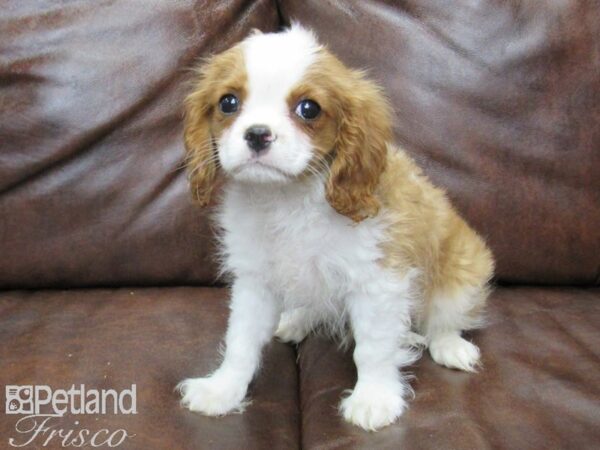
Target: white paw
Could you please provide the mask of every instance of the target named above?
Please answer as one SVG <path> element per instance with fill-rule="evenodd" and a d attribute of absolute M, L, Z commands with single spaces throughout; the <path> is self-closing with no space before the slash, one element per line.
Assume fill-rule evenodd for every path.
<path fill-rule="evenodd" d="M 401 385 L 388 388 L 378 384 L 365 384 L 361 385 L 359 383 L 350 396 L 342 400 L 340 407 L 340 411 L 345 420 L 366 430 L 374 431 L 388 425 L 392 424 L 403 412 L 406 409 L 407 403 L 402 397 L 403 390 Z"/>
<path fill-rule="evenodd" d="M 302 314 L 294 311 L 284 312 L 281 317 L 278 327 L 275 333 L 275 337 L 276 337 L 283 342 L 299 344 L 306 336 L 307 332 L 306 325 L 303 320 Z"/>
<path fill-rule="evenodd" d="M 447 367 L 470 372 L 475 372 L 480 362 L 480 352 L 478 347 L 470 342 L 464 339 L 457 334 L 449 334 L 433 338 L 429 345 L 429 351 L 432 358 L 436 363 Z"/>
<path fill-rule="evenodd" d="M 247 387 L 231 381 L 217 375 L 210 376 L 212 377 L 187 379 L 181 382 L 177 387 L 182 396 L 181 404 L 190 410 L 211 416 L 217 416 L 226 414 L 232 412 L 242 412 L 247 403 L 243 401 L 246 394 Z"/>

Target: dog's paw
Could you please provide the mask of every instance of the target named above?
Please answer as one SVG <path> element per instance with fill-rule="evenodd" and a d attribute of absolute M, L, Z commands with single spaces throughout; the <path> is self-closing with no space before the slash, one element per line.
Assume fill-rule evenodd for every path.
<path fill-rule="evenodd" d="M 394 423 L 407 407 L 407 402 L 403 399 L 401 386 L 394 388 L 387 388 L 381 385 L 368 383 L 370 384 L 359 385 L 355 388 L 351 395 L 342 400 L 340 404 L 340 411 L 345 420 L 366 430 L 375 431 L 383 427 Z"/>
<path fill-rule="evenodd" d="M 181 405 L 192 411 L 201 413 L 210 416 L 218 416 L 233 412 L 241 412 L 247 404 L 244 400 L 246 393 L 246 387 L 218 376 L 210 376 L 212 377 L 187 379 L 181 382 L 177 387 L 182 396 Z"/>
<path fill-rule="evenodd" d="M 451 368 L 471 372 L 475 372 L 480 364 L 480 352 L 478 347 L 470 342 L 464 339 L 457 334 L 449 334 L 438 337 L 432 339 L 429 345 L 429 351 L 432 358 L 436 363 Z"/>
<path fill-rule="evenodd" d="M 293 311 L 288 312 L 284 312 L 281 317 L 278 327 L 274 336 L 283 342 L 298 344 L 305 338 L 308 333 L 307 328 L 301 313 Z"/>

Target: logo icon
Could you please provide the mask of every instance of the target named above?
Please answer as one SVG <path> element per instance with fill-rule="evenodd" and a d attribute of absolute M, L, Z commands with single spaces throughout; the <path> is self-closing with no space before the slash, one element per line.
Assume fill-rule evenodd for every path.
<path fill-rule="evenodd" d="M 34 393 L 33 386 L 29 385 L 5 385 L 6 399 L 6 409 L 5 407 L 6 414 L 34 414 Z"/>

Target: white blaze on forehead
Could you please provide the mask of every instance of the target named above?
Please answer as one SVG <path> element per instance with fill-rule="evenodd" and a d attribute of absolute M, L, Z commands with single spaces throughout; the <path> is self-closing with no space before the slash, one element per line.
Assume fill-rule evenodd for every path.
<path fill-rule="evenodd" d="M 243 44 L 244 57 L 247 72 L 249 101 L 254 99 L 263 102 L 268 99 L 280 101 L 286 98 L 293 87 L 300 82 L 308 67 L 315 61 L 317 53 L 320 47 L 312 32 L 294 24 L 291 29 L 280 33 L 256 34 L 246 39 Z"/>

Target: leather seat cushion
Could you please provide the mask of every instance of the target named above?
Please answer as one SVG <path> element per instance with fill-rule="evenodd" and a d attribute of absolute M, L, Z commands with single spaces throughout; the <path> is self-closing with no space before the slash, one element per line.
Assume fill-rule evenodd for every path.
<path fill-rule="evenodd" d="M 492 296 L 489 311 L 489 326 L 472 334 L 471 339 L 482 349 L 483 369 L 478 374 L 469 374 L 437 366 L 427 354 L 406 372 L 414 373 L 415 378 L 411 383 L 416 395 L 398 423 L 375 433 L 368 433 L 343 422 L 336 410 L 342 392 L 353 387 L 356 376 L 351 354 L 340 351 L 333 342 L 312 336 L 301 344 L 299 354 L 303 446 L 307 449 L 372 449 L 435 450 L 443 448 L 466 449 L 514 449 L 569 448 L 586 449 L 597 448 L 600 437 L 600 356 L 598 344 L 600 340 L 600 289 L 585 290 L 550 288 L 498 288 Z"/>
<path fill-rule="evenodd" d="M 134 415 L 68 415 L 57 423 L 64 429 L 84 427 L 91 430 L 123 428 L 136 435 L 118 448 L 138 450 L 209 449 L 234 449 L 297 448 L 299 444 L 299 421 L 297 373 L 294 348 L 275 342 L 265 350 L 262 368 L 250 390 L 252 401 L 245 413 L 218 418 L 208 418 L 181 408 L 174 387 L 184 378 L 206 375 L 216 368 L 220 362 L 219 347 L 224 335 L 228 313 L 225 290 L 214 288 L 163 288 L 154 289 L 74 290 L 70 291 L 6 292 L 0 294 L 0 386 L 11 385 L 48 385 L 56 389 L 66 389 L 83 384 L 89 389 L 125 389 L 136 383 L 138 413 Z M 0 417 L 0 437 L 5 444 L 9 437 L 25 438 L 15 432 L 15 422 L 20 416 L 2 413 Z M 62 448 L 56 441 L 43 448 Z M 80 427 L 73 427 L 74 420 L 80 420 Z"/>

